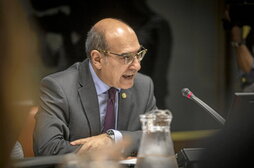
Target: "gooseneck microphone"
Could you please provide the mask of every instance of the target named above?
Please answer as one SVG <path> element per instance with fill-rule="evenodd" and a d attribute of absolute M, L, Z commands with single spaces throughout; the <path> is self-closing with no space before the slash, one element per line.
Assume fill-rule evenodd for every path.
<path fill-rule="evenodd" d="M 197 97 L 187 88 L 183 88 L 182 91 L 181 90 L 183 96 L 188 98 L 189 99 L 190 99 L 197 103 L 198 104 L 211 114 L 213 118 L 217 120 L 215 121 L 217 121 L 221 124 L 224 125 L 225 123 L 225 119 L 209 106 Z"/>

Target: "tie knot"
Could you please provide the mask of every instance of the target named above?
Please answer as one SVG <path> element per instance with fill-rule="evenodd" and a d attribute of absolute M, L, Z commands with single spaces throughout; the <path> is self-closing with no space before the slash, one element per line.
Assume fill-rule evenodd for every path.
<path fill-rule="evenodd" d="M 112 87 L 108 90 L 109 99 L 113 99 L 114 101 L 115 98 L 116 88 Z"/>

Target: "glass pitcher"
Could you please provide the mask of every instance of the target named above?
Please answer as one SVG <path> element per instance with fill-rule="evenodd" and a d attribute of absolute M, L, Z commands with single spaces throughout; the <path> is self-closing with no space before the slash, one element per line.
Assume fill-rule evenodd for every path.
<path fill-rule="evenodd" d="M 139 148 L 137 162 L 135 168 L 178 168 L 178 167 L 175 155 L 174 148 L 171 136 L 170 127 L 172 116 L 171 112 L 168 110 L 163 110 L 157 109 L 145 114 L 140 115 L 140 120 L 142 124 L 142 130 L 143 132 L 140 146 Z"/>

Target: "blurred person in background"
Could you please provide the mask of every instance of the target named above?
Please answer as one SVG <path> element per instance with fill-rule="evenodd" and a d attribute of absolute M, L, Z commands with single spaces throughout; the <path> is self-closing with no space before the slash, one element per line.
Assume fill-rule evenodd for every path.
<path fill-rule="evenodd" d="M 236 60 L 240 74 L 241 89 L 245 92 L 254 92 L 254 59 L 253 61 L 254 55 L 254 22 L 252 17 L 254 13 L 254 7 L 253 2 L 248 1 L 234 0 L 228 0 L 226 4 L 227 4 L 223 21 L 225 30 L 230 31 L 230 43 L 233 48 L 236 55 Z"/>
<path fill-rule="evenodd" d="M 38 85 L 36 81 L 38 78 L 36 77 L 38 70 L 34 67 L 39 67 L 37 48 L 37 44 L 35 32 L 32 29 L 32 25 L 28 22 L 28 18 L 20 3 L 15 0 L 0 0 L 0 9 L 1 13 L 0 18 L 0 48 L 1 46 L 0 63 L 0 128 L 1 132 L 0 145 L 0 168 L 11 167 L 11 163 L 10 158 L 11 152 L 15 145 L 21 129 L 29 111 L 29 107 L 20 105 L 27 101 L 32 101 L 36 100 L 37 91 L 36 86 Z"/>

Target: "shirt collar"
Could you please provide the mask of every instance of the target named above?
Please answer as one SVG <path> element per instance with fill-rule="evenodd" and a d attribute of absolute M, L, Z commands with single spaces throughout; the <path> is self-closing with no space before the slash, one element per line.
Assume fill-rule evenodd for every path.
<path fill-rule="evenodd" d="M 94 82 L 97 94 L 98 95 L 103 94 L 101 93 L 105 93 L 109 90 L 110 86 L 109 86 L 102 81 L 97 75 L 94 70 L 90 61 L 89 59 L 89 68 Z M 117 87 L 117 91 L 120 92 L 120 89 L 118 88 Z"/>

